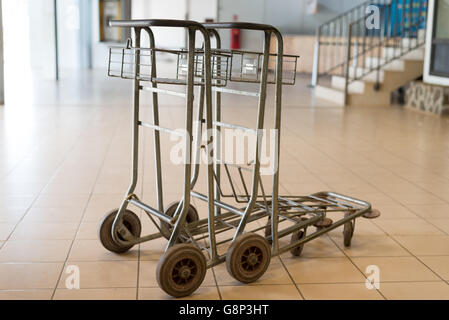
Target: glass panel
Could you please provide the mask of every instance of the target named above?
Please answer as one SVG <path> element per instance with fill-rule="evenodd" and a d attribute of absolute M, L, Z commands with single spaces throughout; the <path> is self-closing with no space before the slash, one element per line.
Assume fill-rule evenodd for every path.
<path fill-rule="evenodd" d="M 449 0 L 438 0 L 438 4 L 436 18 L 437 19 L 436 24 L 435 38 L 440 39 L 449 39 Z"/>

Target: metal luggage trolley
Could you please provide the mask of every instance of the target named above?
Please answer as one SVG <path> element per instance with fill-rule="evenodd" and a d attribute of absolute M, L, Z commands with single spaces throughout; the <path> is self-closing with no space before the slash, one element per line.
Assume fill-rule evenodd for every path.
<path fill-rule="evenodd" d="M 134 103 L 132 169 L 132 181 L 120 208 L 112 211 L 103 218 L 99 230 L 99 238 L 106 249 L 118 253 L 126 252 L 136 244 L 163 237 L 168 239 L 166 250 L 159 262 L 156 272 L 159 285 L 167 293 L 175 297 L 191 295 L 201 284 L 208 269 L 225 261 L 227 269 L 234 278 L 244 283 L 254 282 L 264 274 L 269 265 L 272 256 L 289 251 L 296 256 L 300 255 L 304 244 L 338 227 L 343 226 L 344 244 L 349 247 L 354 230 L 355 219 L 361 216 L 373 219 L 380 214 L 367 202 L 332 192 L 321 192 L 306 196 L 279 196 L 279 169 L 272 173 L 272 192 L 267 194 L 262 184 L 260 156 L 268 84 L 275 84 L 274 129 L 278 132 L 274 147 L 275 159 L 279 164 L 281 117 L 282 85 L 295 83 L 297 56 L 284 55 L 282 35 L 276 28 L 268 25 L 238 22 L 201 24 L 190 21 L 160 20 L 131 20 L 127 21 L 112 21 L 111 26 L 134 28 L 136 36 L 135 45 L 128 41 L 126 48 L 110 48 L 108 75 L 134 80 Z M 172 132 L 159 126 L 158 93 L 180 95 L 186 98 L 186 132 L 191 138 L 188 143 L 184 167 L 184 190 L 182 199 L 164 209 L 162 194 L 162 182 L 160 132 Z M 157 209 L 140 201 L 134 193 L 138 176 L 138 133 L 140 125 L 154 130 L 154 139 Z M 222 129 L 237 129 L 250 132 L 255 135 L 254 159 L 247 167 L 228 163 L 220 159 L 220 133 Z M 221 93 L 258 97 L 256 128 L 251 129 L 222 121 Z M 258 30 L 264 34 L 263 52 L 222 49 L 218 29 L 232 29 Z M 156 48 L 151 27 L 175 27 L 188 29 L 188 45 L 187 49 L 165 50 Z M 177 69 L 175 78 L 158 78 L 156 70 L 156 53 L 161 51 L 177 55 Z M 143 123 L 139 117 L 139 90 L 147 90 L 153 93 L 153 123 Z M 199 154 L 204 149 L 214 160 L 207 163 L 207 195 L 195 190 L 200 171 Z M 160 232 L 141 237 L 140 218 L 127 208 L 129 204 L 143 210 Z M 197 132 L 193 135 L 193 86 L 200 86 Z M 242 91 L 227 87 L 231 82 L 259 83 L 259 92 Z M 191 196 L 207 203 L 208 217 L 200 220 L 197 211 L 191 204 Z M 186 94 L 157 88 L 158 83 L 186 86 Z M 150 41 L 149 49 L 141 47 L 140 37 L 142 29 L 148 34 Z M 198 30 L 203 35 L 204 43 L 201 49 L 195 49 L 195 34 Z M 244 193 L 237 191 L 236 183 L 229 171 L 233 168 L 237 170 L 240 183 Z M 270 42 L 273 34 L 277 41 L 277 54 L 270 54 Z M 206 145 L 201 144 L 203 122 L 209 132 Z M 335 222 L 327 217 L 327 213 L 338 213 L 344 216 Z M 243 170 L 250 175 L 251 183 L 249 189 L 244 177 Z M 219 254 L 217 247 L 230 244 L 224 254 Z M 269 58 L 275 60 L 274 73 L 270 73 Z M 284 245 L 278 241 L 290 235 L 290 241 Z M 226 193 L 223 187 L 225 180 L 232 192 Z M 216 38 L 216 48 L 211 48 L 211 36 Z M 194 150 L 195 163 L 191 164 L 191 150 Z M 218 240 L 217 235 L 228 235 L 224 239 Z M 215 94 L 214 113 L 212 97 L 213 90 Z M 317 228 L 314 232 L 307 234 L 311 227 Z M 226 180 L 220 176 L 224 168 Z M 290 64 L 290 71 L 282 70 Z M 231 204 L 226 198 L 240 205 Z M 257 227 L 249 228 L 255 222 Z"/>

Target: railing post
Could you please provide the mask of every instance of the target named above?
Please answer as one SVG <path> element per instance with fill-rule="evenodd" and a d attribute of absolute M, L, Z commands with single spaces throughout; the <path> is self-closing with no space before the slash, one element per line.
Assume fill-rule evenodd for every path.
<path fill-rule="evenodd" d="M 316 40 L 315 45 L 314 58 L 313 69 L 311 86 L 314 87 L 318 84 L 319 73 L 320 61 L 320 50 L 321 30 L 321 25 L 317 30 Z"/>
<path fill-rule="evenodd" d="M 348 31 L 347 48 L 347 53 L 345 65 L 345 77 L 344 96 L 344 105 L 348 104 L 347 103 L 348 96 L 349 76 L 349 71 L 351 56 L 351 52 L 352 32 L 352 23 L 350 23 L 348 27 Z"/>

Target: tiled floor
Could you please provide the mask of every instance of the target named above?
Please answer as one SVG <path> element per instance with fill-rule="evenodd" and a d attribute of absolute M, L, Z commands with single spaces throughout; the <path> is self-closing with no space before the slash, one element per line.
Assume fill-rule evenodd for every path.
<path fill-rule="evenodd" d="M 340 109 L 314 100 L 305 77 L 300 77 L 295 87 L 284 87 L 281 169 L 281 188 L 283 193 L 300 194 L 326 190 L 333 190 L 367 200 L 383 212 L 379 220 L 358 220 L 351 248 L 343 247 L 341 229 L 306 244 L 301 258 L 294 258 L 287 254 L 274 258 L 266 274 L 255 284 L 242 285 L 229 276 L 223 264 L 209 271 L 202 286 L 191 299 L 449 299 L 449 120 L 402 110 L 400 107 Z M 118 206 L 129 182 L 131 94 L 131 82 L 106 78 L 100 72 L 84 72 L 76 76 L 63 77 L 58 86 L 49 80 L 40 82 L 22 92 L 9 92 L 7 106 L 0 109 L 0 299 L 169 299 L 157 286 L 155 268 L 166 241 L 158 240 L 140 245 L 124 255 L 113 254 L 103 249 L 96 235 L 98 221 L 108 211 Z M 137 194 L 151 204 L 154 199 L 152 140 L 149 130 L 141 134 L 141 168 Z M 255 108 L 248 97 L 240 99 L 225 96 L 223 102 L 224 118 L 245 126 L 252 124 Z M 183 127 L 183 102 L 175 98 L 160 97 L 161 119 L 164 126 Z M 168 155 L 164 155 L 165 203 L 177 199 L 181 186 L 179 166 L 170 167 Z M 365 285 L 369 265 L 380 267 L 380 290 L 368 290 Z M 79 266 L 81 290 L 68 290 L 65 285 L 70 279 L 70 265 Z M 150 94 L 143 94 L 142 117 L 148 119 Z M 175 142 L 164 136 L 162 145 L 167 148 Z M 142 221 L 144 231 L 150 230 L 151 226 L 148 219 Z M 204 217 L 204 205 L 196 203 Z M 270 103 L 267 114 L 268 119 L 273 111 Z M 270 90 L 269 102 L 274 98 Z"/>

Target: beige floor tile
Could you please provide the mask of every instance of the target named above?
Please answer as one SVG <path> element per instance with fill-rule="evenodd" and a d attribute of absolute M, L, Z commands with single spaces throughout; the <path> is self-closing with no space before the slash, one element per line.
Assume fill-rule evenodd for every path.
<path fill-rule="evenodd" d="M 449 236 L 445 235 L 440 235 L 432 236 L 394 236 L 397 241 L 413 254 L 418 256 L 421 255 L 425 256 L 430 255 L 449 255 Z"/>
<path fill-rule="evenodd" d="M 298 285 L 299 289 L 303 295 L 306 300 L 384 300 L 377 290 L 370 290 L 366 288 L 365 283 L 352 283 L 348 284 L 342 283 L 344 284 L 302 284 Z"/>
<path fill-rule="evenodd" d="M 271 262 L 267 270 L 263 276 L 258 280 L 250 285 L 255 285 L 292 284 L 292 281 L 284 267 L 278 258 L 274 257 L 276 258 L 272 258 Z M 227 285 L 236 286 L 241 285 L 245 285 L 234 279 L 228 272 L 225 263 L 222 263 L 214 268 L 216 279 L 219 286 Z"/>
<path fill-rule="evenodd" d="M 0 262 L 63 262 L 66 260 L 72 240 L 11 240 L 6 242 L 0 251 Z"/>
<path fill-rule="evenodd" d="M 369 257 L 367 258 L 353 258 L 352 261 L 362 270 L 367 270 L 367 267 L 373 265 L 378 267 L 380 271 L 380 281 L 383 282 L 397 281 L 395 282 L 414 281 L 435 281 L 440 280 L 434 273 L 417 259 L 414 257 Z"/>
<path fill-rule="evenodd" d="M 351 247 L 345 247 L 343 243 L 343 237 L 340 235 L 334 238 L 337 244 L 348 256 L 353 257 L 387 256 L 409 256 L 410 254 L 403 248 L 391 238 L 388 236 L 358 236 L 356 230 L 352 239 Z"/>
<path fill-rule="evenodd" d="M 354 236 L 378 236 L 385 235 L 387 234 L 372 221 L 374 220 L 365 219 L 364 217 L 356 219 L 355 231 Z M 329 232 L 329 235 L 334 236 L 341 236 L 343 231 L 343 226 L 333 230 Z M 342 218 L 342 214 L 336 215 L 329 214 L 328 216 L 335 222 Z"/>
<path fill-rule="evenodd" d="M 376 222 L 380 220 L 401 219 L 411 219 L 418 218 L 418 216 L 413 212 L 409 209 L 408 210 L 405 206 L 399 205 L 378 205 L 377 204 L 376 209 L 380 210 L 381 214 L 381 216 L 377 218 L 374 222 Z"/>
<path fill-rule="evenodd" d="M 419 216 L 426 219 L 437 218 L 449 218 L 449 204 L 430 204 L 426 205 L 407 205 L 407 209 L 408 208 L 413 212 Z"/>
<path fill-rule="evenodd" d="M 390 300 L 449 300 L 449 285 L 444 282 L 441 281 L 437 282 L 410 282 L 388 283 L 380 283 L 380 290 L 385 297 Z"/>
<path fill-rule="evenodd" d="M 52 289 L 56 286 L 58 279 L 63 267 L 63 263 L 15 263 L 17 264 L 9 263 L 0 263 L 0 290 L 9 290 L 32 289 Z"/>
<path fill-rule="evenodd" d="M 160 258 L 165 251 L 166 246 L 168 242 L 165 238 L 159 238 L 157 239 L 145 242 L 140 244 L 140 260 L 152 260 L 159 261 Z"/>
<path fill-rule="evenodd" d="M 99 223 L 95 222 L 82 222 L 76 235 L 76 239 L 85 240 L 98 240 L 98 233 Z"/>
<path fill-rule="evenodd" d="M 304 245 L 301 257 L 305 258 L 324 257 L 343 257 L 344 255 L 340 249 L 334 244 L 330 238 L 326 236 L 322 236 L 309 242 Z M 288 253 L 283 254 L 282 257 L 292 257 L 289 251 Z"/>
<path fill-rule="evenodd" d="M 223 300 L 303 300 L 297 289 L 295 285 L 259 285 L 257 286 L 220 286 L 219 289 Z"/>
<path fill-rule="evenodd" d="M 44 183 L 31 183 L 17 182 L 5 181 L 7 182 L 0 183 L 0 194 L 3 195 L 35 195 L 39 194 L 39 193 L 45 185 Z"/>
<path fill-rule="evenodd" d="M 68 261 L 105 261 L 116 260 L 123 261 L 128 260 L 133 261 L 138 259 L 138 246 L 131 248 L 127 253 L 118 254 L 111 252 L 104 248 L 99 240 L 75 240 L 71 249 L 69 256 Z"/>
<path fill-rule="evenodd" d="M 17 195 L 19 196 L 13 195 L 14 196 L 8 195 L 0 195 L 0 210 L 9 209 L 25 209 L 29 207 L 33 202 L 35 200 L 36 196 L 27 196 Z"/>
<path fill-rule="evenodd" d="M 55 195 L 89 195 L 92 191 L 94 185 L 90 184 L 75 182 L 65 183 L 50 183 L 43 189 L 42 194 Z"/>
<path fill-rule="evenodd" d="M 419 256 L 418 258 L 429 268 L 435 272 L 437 274 L 443 279 L 445 280 L 449 280 L 449 256 Z"/>
<path fill-rule="evenodd" d="M 137 290 L 136 288 L 109 288 L 105 289 L 66 289 L 57 289 L 54 296 L 54 300 L 136 300 Z"/>
<path fill-rule="evenodd" d="M 52 296 L 54 290 L 52 289 L 32 289 L 30 290 L 0 290 L 0 300 L 50 300 Z"/>
<path fill-rule="evenodd" d="M 383 220 L 375 221 L 376 224 L 390 235 L 443 235 L 444 233 L 431 224 L 422 219 L 406 219 L 408 220 L 400 219 L 395 220 Z"/>
<path fill-rule="evenodd" d="M 153 288 L 139 288 L 138 294 L 139 296 L 139 300 L 169 300 L 176 299 L 166 294 L 161 288 L 155 287 Z M 213 286 L 214 287 L 201 287 L 196 290 L 192 295 L 179 300 L 219 300 L 219 296 L 218 292 L 217 287 Z"/>
<path fill-rule="evenodd" d="M 69 262 L 65 268 L 57 287 L 62 289 L 66 288 L 66 281 L 70 281 L 72 279 L 73 273 L 67 271 L 67 266 L 76 266 L 79 268 L 80 282 L 80 289 L 99 288 L 129 288 L 136 287 L 137 283 L 137 277 L 138 261 L 98 261 L 96 262 Z"/>
<path fill-rule="evenodd" d="M 11 237 L 11 240 L 30 240 L 34 239 L 39 240 L 70 240 L 74 238 L 76 231 L 78 227 L 78 223 L 74 222 L 73 223 L 53 222 L 20 222 Z"/>
<path fill-rule="evenodd" d="M 0 223 L 15 223 L 19 222 L 22 217 L 23 217 L 27 210 L 26 208 L 22 209 L 4 208 L 0 208 Z"/>
<path fill-rule="evenodd" d="M 5 239 L 6 241 L 14 229 L 15 225 L 14 223 L 1 223 L 0 221 L 0 240 L 4 241 Z"/>
<path fill-rule="evenodd" d="M 428 219 L 427 221 L 433 225 L 437 228 L 441 230 L 447 234 L 449 234 L 449 218 L 445 219 Z M 448 215 L 449 217 L 449 214 Z"/>
<path fill-rule="evenodd" d="M 30 209 L 22 221 L 26 223 L 37 222 L 63 222 L 68 223 L 70 222 L 75 223 L 79 223 L 83 213 L 82 209 L 74 208 L 65 208 L 34 208 Z"/>
<path fill-rule="evenodd" d="M 72 208 L 82 210 L 85 206 L 87 202 L 89 195 L 61 195 L 41 194 L 36 200 L 33 204 L 33 208 Z"/>
<path fill-rule="evenodd" d="M 437 197 L 429 193 L 422 191 L 423 192 L 405 193 L 390 193 L 390 196 L 394 199 L 405 205 L 428 205 L 441 204 L 445 204 L 444 201 Z"/>
<path fill-rule="evenodd" d="M 292 258 L 288 259 L 283 259 L 285 266 L 295 282 L 299 284 L 308 283 L 341 283 L 364 282 L 365 278 L 362 274 L 351 262 L 348 258 L 323 258 L 301 259 Z"/>

